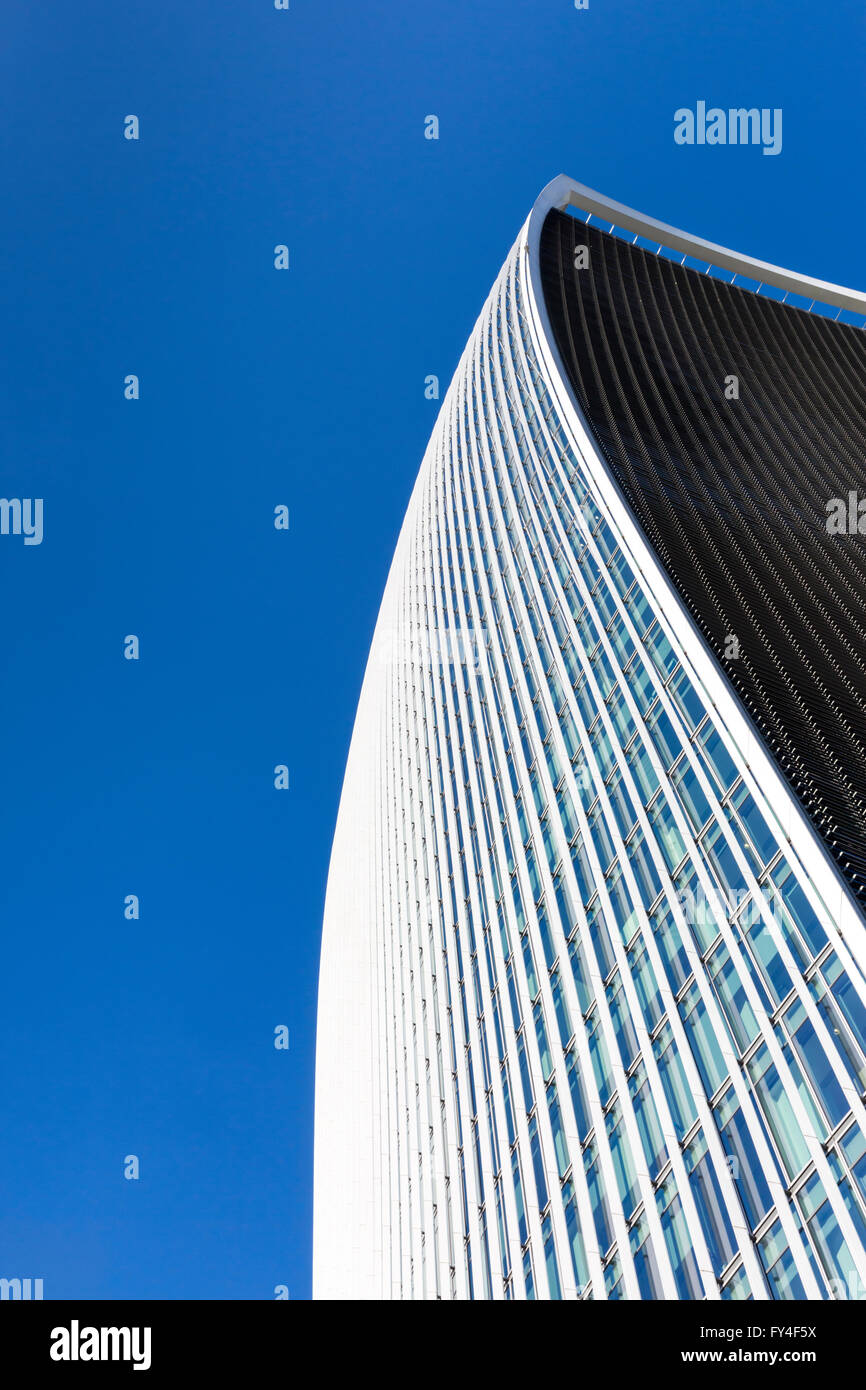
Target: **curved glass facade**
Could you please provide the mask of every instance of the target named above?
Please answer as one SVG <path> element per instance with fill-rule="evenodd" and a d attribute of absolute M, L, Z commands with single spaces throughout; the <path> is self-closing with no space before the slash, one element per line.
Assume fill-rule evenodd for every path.
<path fill-rule="evenodd" d="M 707 1299 L 859 1297 L 866 1288 L 866 992 L 848 901 L 829 862 L 807 863 L 810 833 L 746 754 L 732 695 L 722 697 L 704 639 L 682 612 L 634 517 L 613 504 L 606 462 L 585 428 L 558 362 L 532 271 L 542 219 L 533 212 L 492 290 L 445 400 L 411 501 L 380 614 L 356 722 L 333 851 L 324 929 L 317 1061 L 314 1292 L 317 1297 Z"/>
<path fill-rule="evenodd" d="M 866 456 L 866 334 L 863 329 L 724 282 L 552 209 L 544 221 L 540 250 L 545 300 L 568 377 L 596 443 L 676 588 L 751 714 L 809 819 L 860 901 L 866 903 L 866 572 L 861 532 L 827 528 L 827 502 L 834 497 L 847 503 Z M 588 270 L 575 266 L 574 243 L 585 245 Z M 729 660 L 727 649 L 733 634 L 737 656 Z"/>

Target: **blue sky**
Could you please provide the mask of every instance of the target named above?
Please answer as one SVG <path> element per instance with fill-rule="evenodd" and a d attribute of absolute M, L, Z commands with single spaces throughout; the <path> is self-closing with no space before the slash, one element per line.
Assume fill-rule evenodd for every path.
<path fill-rule="evenodd" d="M 437 406 L 424 398 L 424 376 L 436 372 L 445 388 L 490 285 L 542 185 L 561 171 L 647 213 L 739 250 L 832 281 L 862 287 L 863 7 L 845 0 L 828 10 L 803 0 L 682 4 L 595 0 L 581 13 L 567 0 L 446 0 L 429 4 L 296 0 L 282 13 L 268 0 L 84 0 L 8 8 L 0 54 L 2 201 L 1 495 L 44 498 L 44 543 L 0 535 L 2 749 L 0 1047 L 0 1276 L 43 1277 L 45 1297 L 270 1298 L 279 1283 L 301 1298 L 310 1291 L 313 1088 L 317 967 L 327 863 L 356 700 L 391 553 Z M 709 105 L 783 108 L 784 149 L 677 147 L 672 113 L 701 99 Z M 140 636 L 140 661 L 123 660 L 123 637 Z M 290 506 L 289 533 L 273 530 L 273 508 Z M 273 269 L 275 244 L 290 246 L 290 271 Z M 123 399 L 126 374 L 140 376 L 140 400 Z M 123 1179 L 125 1155 L 139 1156 L 140 1181 Z M 125 115 L 139 115 L 140 140 L 123 139 Z M 439 115 L 439 142 L 422 138 L 427 114 Z M 140 920 L 124 920 L 124 897 L 140 896 Z M 290 767 L 290 791 L 272 786 L 277 763 Z M 273 1049 L 276 1025 L 290 1027 L 290 1051 Z"/>

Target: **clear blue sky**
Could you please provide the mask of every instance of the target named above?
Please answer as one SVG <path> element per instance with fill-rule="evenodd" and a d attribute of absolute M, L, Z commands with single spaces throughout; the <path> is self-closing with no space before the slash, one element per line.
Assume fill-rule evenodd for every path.
<path fill-rule="evenodd" d="M 46 1297 L 272 1298 L 275 1284 L 309 1295 L 316 981 L 324 888 L 340 785 L 365 658 L 399 524 L 437 408 L 422 392 L 428 372 L 448 382 L 485 295 L 537 193 L 560 170 L 650 214 L 742 251 L 862 288 L 863 13 L 861 3 L 592 0 L 584 13 L 567 0 L 293 1 L 287 14 L 267 0 L 80 0 L 6 7 L 2 51 L 2 332 L 0 495 L 45 498 L 43 545 L 0 536 L 2 755 L 0 814 L 0 1276 L 43 1277 Z M 675 146 L 673 111 L 696 104 L 783 108 L 783 151 Z M 272 529 L 276 504 L 290 506 L 289 534 Z M 125 634 L 140 636 L 141 660 L 122 659 Z M 291 270 L 273 269 L 275 244 L 289 244 Z M 273 790 L 276 763 L 290 766 L 290 791 Z M 140 921 L 124 921 L 123 898 L 140 895 Z M 123 1157 L 139 1155 L 140 1181 L 123 1180 Z M 140 376 L 141 400 L 123 400 L 126 374 Z M 290 1027 L 291 1051 L 274 1051 L 273 1028 Z M 424 141 L 425 115 L 439 115 L 441 140 Z M 123 139 L 125 115 L 139 115 L 140 141 Z"/>

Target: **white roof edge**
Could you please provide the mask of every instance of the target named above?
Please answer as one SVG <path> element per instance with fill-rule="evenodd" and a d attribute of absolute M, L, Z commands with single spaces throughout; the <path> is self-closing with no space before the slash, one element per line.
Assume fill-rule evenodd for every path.
<path fill-rule="evenodd" d="M 619 227 L 646 237 L 674 250 L 679 251 L 759 282 L 858 314 L 866 314 L 866 293 L 806 276 L 739 253 L 673 227 L 615 201 L 561 173 L 545 186 L 533 206 L 530 221 L 540 223 L 552 208 L 564 209 L 571 204 L 594 214 Z"/>

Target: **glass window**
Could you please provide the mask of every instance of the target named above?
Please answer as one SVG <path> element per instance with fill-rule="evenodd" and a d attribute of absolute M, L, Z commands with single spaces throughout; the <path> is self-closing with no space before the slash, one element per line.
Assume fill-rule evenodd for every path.
<path fill-rule="evenodd" d="M 497 1226 L 503 1275 L 506 1280 L 510 1280 L 511 1273 L 510 1244 L 502 1191 L 501 1177 L 495 1184 L 495 1197 Z M 434 1223 L 437 1221 L 434 1208 Z M 435 1238 L 435 1224 L 434 1226 L 434 1240 Z"/>
<path fill-rule="evenodd" d="M 582 902 L 587 903 L 595 891 L 594 879 L 590 863 L 585 846 L 579 835 L 572 848 L 572 863 Z"/>
<path fill-rule="evenodd" d="M 533 1015 L 538 1046 L 541 1069 L 544 1080 L 546 1083 L 552 1074 L 553 1064 L 547 1036 L 542 1003 L 539 998 L 533 1007 Z"/>
<path fill-rule="evenodd" d="M 674 882 L 681 910 L 699 951 L 702 955 L 716 941 L 720 933 L 720 921 L 725 921 L 724 906 L 716 893 L 711 899 L 705 892 L 698 878 L 694 863 L 687 861 L 675 878 Z"/>
<path fill-rule="evenodd" d="M 751 852 L 752 861 L 758 871 L 772 859 L 778 849 L 778 845 L 766 822 L 745 785 L 740 784 L 725 807 L 726 814 L 733 825 L 739 824 L 741 831 L 739 837 L 742 841 L 746 850 Z"/>
<path fill-rule="evenodd" d="M 656 692 L 649 672 L 641 660 L 635 660 L 626 673 L 627 680 L 641 714 L 645 715 L 656 697 Z"/>
<path fill-rule="evenodd" d="M 638 588 L 630 593 L 625 602 L 640 637 L 646 632 L 654 619 L 651 606 L 643 592 Z"/>
<path fill-rule="evenodd" d="M 522 934 L 526 929 L 526 917 L 522 902 L 522 898 L 516 874 L 511 880 L 513 898 L 518 930 Z M 455 921 L 457 920 L 456 905 L 456 901 L 454 901 L 455 915 Z"/>
<path fill-rule="evenodd" d="M 554 873 L 558 866 L 560 857 L 558 849 L 555 844 L 552 827 L 549 817 L 545 815 L 541 822 L 540 828 L 546 857 L 550 871 Z"/>
<path fill-rule="evenodd" d="M 686 1221 L 673 1176 L 670 1176 L 662 1185 L 657 1194 L 657 1200 L 663 1232 L 667 1246 L 678 1294 L 681 1299 L 701 1299 L 704 1295 L 704 1290 L 694 1255 Z"/>
<path fill-rule="evenodd" d="M 609 563 L 609 570 L 619 592 L 623 596 L 628 592 L 634 582 L 634 575 L 623 555 L 621 550 L 617 548 Z"/>
<path fill-rule="evenodd" d="M 738 925 L 745 938 L 749 952 L 757 967 L 775 1005 L 780 1004 L 793 988 L 790 977 L 773 940 L 769 928 L 762 917 L 759 905 L 750 900 L 742 910 L 738 919 Z"/>
<path fill-rule="evenodd" d="M 814 1028 L 801 1001 L 797 998 L 782 1015 L 782 1021 L 786 1034 L 793 1044 L 803 1070 L 811 1082 L 815 1096 L 826 1114 L 832 1128 L 836 1126 L 849 1111 L 850 1106 L 834 1073 L 829 1059 L 820 1043 Z"/>
<path fill-rule="evenodd" d="M 678 1005 L 679 1012 L 683 1020 L 690 1045 L 707 1095 L 712 1096 L 719 1088 L 729 1072 L 709 1019 L 705 1005 L 696 982 L 693 982 Z"/>
<path fill-rule="evenodd" d="M 737 1101 L 733 1088 L 729 1088 L 715 1109 L 714 1115 L 727 1156 L 729 1168 L 751 1228 L 755 1227 L 772 1205 L 770 1190 L 756 1151 L 749 1128 Z"/>
<path fill-rule="evenodd" d="M 513 1025 L 515 1032 L 519 1031 L 522 1020 L 522 1016 L 514 974 L 513 959 L 510 959 L 506 967 L 506 978 L 510 1001 Z"/>
<path fill-rule="evenodd" d="M 657 837 L 670 872 L 673 873 L 685 854 L 685 847 L 671 810 L 663 796 L 659 796 L 650 809 L 649 815 L 655 829 Z"/>
<path fill-rule="evenodd" d="M 791 1047 L 785 1030 L 780 1023 L 775 1030 L 786 1065 L 790 1070 L 795 1089 L 810 1121 L 810 1129 L 822 1139 L 826 1137 L 828 1129 L 824 1116 L 819 1109 L 812 1091 L 807 1083 L 797 1057 Z"/>
<path fill-rule="evenodd" d="M 534 1102 L 530 1072 L 526 1052 L 525 1038 L 522 1032 L 517 1039 L 518 1066 L 521 1079 L 525 1108 L 527 1112 L 532 1109 Z"/>
<path fill-rule="evenodd" d="M 581 743 L 573 715 L 566 704 L 559 712 L 559 726 L 562 731 L 564 745 L 566 745 L 566 752 L 569 757 L 569 762 L 573 763 L 581 749 Z"/>
<path fill-rule="evenodd" d="M 758 1101 L 776 1145 L 789 1179 L 793 1179 L 807 1164 L 809 1157 L 807 1146 L 788 1095 L 785 1091 L 776 1067 L 771 1060 L 768 1048 L 764 1043 L 748 1064 L 748 1070 Z"/>
<path fill-rule="evenodd" d="M 616 542 L 611 529 L 605 521 L 601 520 L 595 533 L 595 541 L 600 554 L 605 563 L 609 563 L 617 549 Z"/>
<path fill-rule="evenodd" d="M 861 1194 L 866 1202 L 866 1137 L 861 1129 L 855 1124 L 848 1129 L 840 1142 L 840 1146 L 845 1158 L 846 1162 L 854 1175 Z"/>
<path fill-rule="evenodd" d="M 519 1159 L 517 1148 L 513 1148 L 512 1157 L 512 1172 L 515 1194 L 515 1201 L 521 1246 L 525 1245 L 528 1239 L 528 1232 Z"/>
<path fill-rule="evenodd" d="M 617 770 L 608 785 L 607 789 L 616 821 L 623 839 L 626 839 L 635 823 L 636 816 L 631 800 L 625 786 L 621 773 Z"/>
<path fill-rule="evenodd" d="M 610 713 L 622 747 L 626 746 L 636 731 L 636 727 L 621 691 L 617 689 L 608 700 L 608 708 Z"/>
<path fill-rule="evenodd" d="M 631 768 L 644 804 L 648 802 L 655 793 L 659 786 L 659 780 L 648 754 L 640 740 L 636 740 L 627 753 L 627 759 Z"/>
<path fill-rule="evenodd" d="M 669 1023 L 665 1025 L 653 1043 L 653 1050 L 657 1060 L 663 1087 L 678 1137 L 681 1141 L 696 1117 L 694 1101 Z"/>
<path fill-rule="evenodd" d="M 580 1225 L 573 1181 L 569 1179 L 563 1187 L 563 1199 L 569 1248 L 577 1291 L 579 1295 L 589 1282 L 589 1272 Z"/>
<path fill-rule="evenodd" d="M 603 1107 L 607 1106 L 613 1093 L 613 1086 L 607 1049 L 601 1032 L 598 1012 L 596 1011 L 587 1024 L 590 1057 L 598 1093 Z"/>
<path fill-rule="evenodd" d="M 709 1155 L 706 1137 L 700 1132 L 685 1151 L 685 1162 L 693 1196 L 715 1274 L 719 1276 L 733 1258 L 737 1248 L 732 1227 L 722 1195 L 720 1184 Z"/>
<path fill-rule="evenodd" d="M 681 745 L 668 715 L 659 703 L 647 718 L 647 726 L 661 760 L 667 770 L 671 767 L 681 752 Z"/>
<path fill-rule="evenodd" d="M 534 1113 L 529 1120 L 528 1128 L 531 1154 L 535 1179 L 538 1205 L 540 1210 L 544 1210 L 548 1201 L 548 1192 L 541 1149 L 541 1145 L 536 1115 Z"/>
<path fill-rule="evenodd" d="M 570 843 L 578 832 L 578 823 L 573 801 L 567 789 L 564 785 L 556 794 L 557 804 L 559 809 L 561 822 L 563 826 L 566 838 Z"/>
<path fill-rule="evenodd" d="M 630 1243 L 637 1280 L 642 1300 L 662 1300 L 664 1295 L 650 1236 L 649 1227 L 646 1216 L 642 1213 L 630 1231 Z"/>
<path fill-rule="evenodd" d="M 637 1055 L 639 1049 L 638 1042 L 623 989 L 621 979 L 617 976 L 607 988 L 606 993 L 618 1048 L 624 1070 L 628 1070 Z"/>
<path fill-rule="evenodd" d="M 585 676 L 582 676 L 575 688 L 575 695 L 580 713 L 586 728 L 590 727 L 597 714 L 597 707 Z"/>
<path fill-rule="evenodd" d="M 606 627 L 610 620 L 617 611 L 616 601 L 606 584 L 599 584 L 592 595 L 595 605 L 595 611 L 602 620 L 602 627 Z"/>
<path fill-rule="evenodd" d="M 609 629 L 610 639 L 620 666 L 624 668 L 632 658 L 636 650 L 634 643 L 631 638 L 621 617 L 617 615 Z"/>
<path fill-rule="evenodd" d="M 859 1274 L 853 1257 L 840 1229 L 818 1174 L 813 1174 L 798 1194 L 798 1201 L 810 1235 L 825 1274 L 831 1282 L 831 1288 L 843 1298 L 849 1297 L 852 1289 L 857 1290 L 860 1286 Z"/>
<path fill-rule="evenodd" d="M 805 1300 L 806 1294 L 799 1276 L 794 1258 L 787 1244 L 780 1222 L 777 1220 L 762 1240 L 758 1242 L 758 1248 L 767 1276 L 773 1298 L 779 1300 Z"/>
<path fill-rule="evenodd" d="M 648 1031 L 652 1031 L 661 1020 L 664 1010 L 654 972 L 643 940 L 639 938 L 628 954 L 628 962 Z"/>
<path fill-rule="evenodd" d="M 747 997 L 743 982 L 737 974 L 727 946 L 721 942 L 708 961 L 709 975 L 733 1040 L 739 1052 L 743 1053 L 758 1035 L 759 1026 Z"/>
<path fill-rule="evenodd" d="M 638 929 L 639 920 L 631 902 L 630 896 L 620 866 L 616 864 L 607 881 L 607 887 L 613 913 L 623 945 L 628 945 Z"/>
<path fill-rule="evenodd" d="M 596 759 L 600 769 L 602 780 L 606 781 L 612 771 L 616 765 L 616 761 L 610 741 L 600 720 L 594 727 L 590 735 L 590 739 Z"/>
<path fill-rule="evenodd" d="M 714 781 L 720 794 L 724 795 L 736 779 L 737 769 L 713 723 L 708 719 L 701 729 L 694 741 L 712 781 Z"/>
<path fill-rule="evenodd" d="M 540 899 L 543 893 L 543 885 L 539 872 L 536 857 L 531 843 L 526 846 L 526 863 L 532 893 L 533 900 L 536 904 Z"/>
<path fill-rule="evenodd" d="M 628 1085 L 643 1150 L 651 1180 L 655 1181 L 667 1161 L 668 1157 L 655 1103 L 648 1080 L 645 1065 L 641 1062 L 629 1079 Z"/>
<path fill-rule="evenodd" d="M 558 954 L 556 944 L 551 933 L 550 924 L 544 904 L 540 903 L 537 909 L 537 916 L 539 935 L 541 936 L 543 951 L 547 968 L 551 968 Z"/>
<path fill-rule="evenodd" d="M 595 647 L 599 639 L 596 625 L 587 607 L 583 606 L 575 617 L 575 623 L 580 636 L 582 646 L 585 652 L 591 652 Z"/>
<path fill-rule="evenodd" d="M 622 1268 L 618 1253 L 615 1252 L 604 1269 L 605 1289 L 608 1301 L 617 1301 L 623 1298 Z"/>
<path fill-rule="evenodd" d="M 771 880 L 776 890 L 775 901 L 780 900 L 780 915 L 784 926 L 792 923 L 802 938 L 810 955 L 818 955 L 827 943 L 827 937 L 808 901 L 804 891 L 787 862 L 783 861 L 772 871 Z"/>
<path fill-rule="evenodd" d="M 582 1012 L 586 1013 L 594 999 L 594 995 L 589 972 L 579 936 L 575 933 L 568 945 L 568 953 L 580 1005 Z"/>
<path fill-rule="evenodd" d="M 521 943 L 528 989 L 530 998 L 535 998 L 539 990 L 530 939 L 528 931 L 525 931 L 521 939 Z"/>
<path fill-rule="evenodd" d="M 509 1145 L 513 1145 L 516 1138 L 516 1128 L 511 1093 L 510 1077 L 507 1060 L 502 1063 L 501 1069 L 502 1089 Z M 440 1085 L 443 1084 L 440 1069 Z"/>
<path fill-rule="evenodd" d="M 570 1160 L 555 1083 L 551 1083 L 547 1090 L 547 1102 L 559 1178 L 561 1182 L 570 1166 Z"/>
<path fill-rule="evenodd" d="M 644 906 L 648 911 L 661 891 L 662 886 L 659 874 L 651 855 L 642 829 L 638 828 L 627 847 L 628 855 L 633 868 Z"/>
<path fill-rule="evenodd" d="M 699 832 L 710 817 L 710 805 L 698 782 L 697 776 L 692 765 L 684 758 L 672 774 L 672 780 L 695 833 Z"/>
<path fill-rule="evenodd" d="M 566 1056 L 566 1071 L 579 1139 L 583 1143 L 589 1131 L 592 1127 L 590 1110 L 586 1098 L 584 1086 L 576 1054 L 573 1049 Z"/>
<path fill-rule="evenodd" d="M 567 940 L 570 936 L 576 924 L 577 920 L 568 890 L 561 872 L 554 877 L 554 889 L 558 907 L 563 937 Z"/>
<path fill-rule="evenodd" d="M 681 665 L 667 687 L 691 734 L 695 731 L 704 713 L 702 702 L 695 689 Z"/>
<path fill-rule="evenodd" d="M 691 974 L 691 969 L 669 902 L 664 902 L 650 917 L 651 928 L 656 939 L 664 968 L 671 988 L 675 994 L 679 991 Z"/>
<path fill-rule="evenodd" d="M 721 1290 L 721 1299 L 726 1300 L 752 1300 L 753 1297 L 744 1268 L 740 1265 Z"/>
<path fill-rule="evenodd" d="M 604 979 L 610 974 L 616 962 L 607 926 L 599 905 L 597 902 L 587 913 L 587 922 L 592 943 L 594 948 L 600 974 Z"/>
<path fill-rule="evenodd" d="M 584 1151 L 584 1164 L 598 1244 L 601 1251 L 605 1252 L 612 1244 L 613 1238 L 607 1198 L 599 1169 L 597 1147 L 593 1139 Z"/>
<path fill-rule="evenodd" d="M 527 1300 L 530 1301 L 535 1301 L 535 1290 L 531 1256 L 531 1252 L 528 1247 L 523 1254 L 523 1274 Z"/>
<path fill-rule="evenodd" d="M 657 669 L 663 681 L 667 680 L 677 664 L 677 660 L 670 643 L 657 622 L 644 639 L 648 650 Z"/>
<path fill-rule="evenodd" d="M 564 1049 L 570 1040 L 573 1030 L 569 1011 L 563 988 L 559 968 L 552 972 L 550 979 L 551 991 L 561 1043 Z"/>
<path fill-rule="evenodd" d="M 866 1218 L 863 1211 L 862 1201 L 866 1195 L 866 1142 L 862 1132 L 855 1124 L 840 1141 L 839 1152 L 832 1150 L 829 1155 L 830 1163 L 845 1204 L 863 1246 L 866 1246 Z M 849 1169 L 846 1174 L 845 1164 Z"/>
<path fill-rule="evenodd" d="M 849 1068 L 863 1089 L 861 1056 L 866 1052 L 866 1009 L 850 977 L 844 970 L 836 953 L 831 952 L 822 965 L 820 975 L 813 977 L 810 987 L 828 1019 L 832 1016 L 829 1003 L 824 995 L 822 982 L 829 986 L 833 999 L 850 1033 L 850 1039 L 846 1039 L 845 1029 L 836 1014 L 831 1030 L 843 1055 L 849 1059 Z"/>
<path fill-rule="evenodd" d="M 603 874 L 607 871 L 615 855 L 615 851 L 610 834 L 600 802 L 598 802 L 589 816 L 590 829 Z"/>
<path fill-rule="evenodd" d="M 738 866 L 733 852 L 718 824 L 714 824 L 699 842 L 700 849 L 728 900 L 732 904 L 739 902 L 747 890 L 744 877 Z"/>
<path fill-rule="evenodd" d="M 611 663 L 605 651 L 600 645 L 590 660 L 600 689 L 602 699 L 606 700 L 616 684 L 616 676 Z"/>
<path fill-rule="evenodd" d="M 628 1219 L 640 1200 L 640 1194 L 628 1140 L 625 1134 L 620 1106 L 617 1101 L 606 1116 L 605 1121 L 613 1166 L 623 1210 Z"/>

